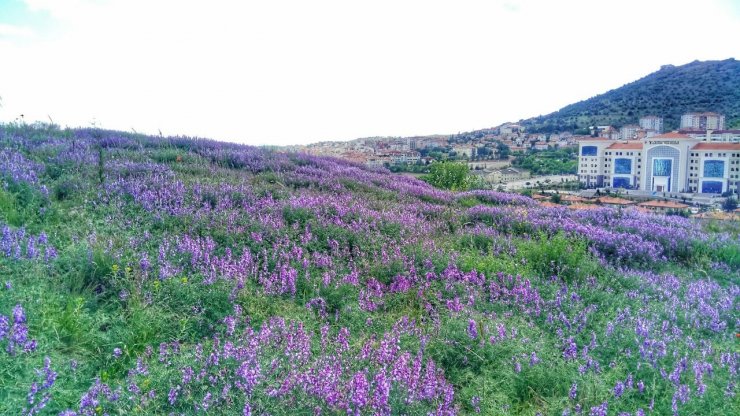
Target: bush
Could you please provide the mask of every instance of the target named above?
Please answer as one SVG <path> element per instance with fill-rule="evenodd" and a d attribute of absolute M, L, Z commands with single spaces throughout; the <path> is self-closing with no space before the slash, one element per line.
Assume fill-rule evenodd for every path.
<path fill-rule="evenodd" d="M 448 162 L 440 162 L 431 165 L 429 174 L 422 178 L 435 187 L 456 191 L 463 191 L 468 190 L 474 187 L 477 179 L 470 174 L 467 165 L 462 163 Z"/>
<path fill-rule="evenodd" d="M 536 273 L 544 278 L 555 275 L 570 283 L 585 277 L 593 270 L 593 263 L 589 256 L 586 243 L 579 239 L 570 239 L 561 232 L 549 238 L 543 234 L 525 245 L 524 249 L 525 257 L 530 268 Z"/>

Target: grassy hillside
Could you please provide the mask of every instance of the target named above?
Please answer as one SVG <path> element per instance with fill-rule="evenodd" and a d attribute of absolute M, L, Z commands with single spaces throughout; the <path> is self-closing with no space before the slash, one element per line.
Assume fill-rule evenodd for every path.
<path fill-rule="evenodd" d="M 702 111 L 711 111 L 725 114 L 728 128 L 740 128 L 740 61 L 729 59 L 721 61 L 697 61 L 681 66 L 665 65 L 658 71 L 636 81 L 605 93 L 565 107 L 556 112 L 523 121 L 530 131 L 555 131 L 574 130 L 595 125 L 608 125 L 621 126 L 627 124 L 636 124 L 639 117 L 647 115 L 658 115 L 664 117 L 665 130 L 678 129 L 681 115 L 688 112 Z"/>
<path fill-rule="evenodd" d="M 271 415 L 362 414 L 395 415 L 514 414 L 738 414 L 738 309 L 740 250 L 737 226 L 692 223 L 687 219 L 600 208 L 586 211 L 539 207 L 530 197 L 487 191 L 455 193 L 435 189 L 421 181 L 333 159 L 285 153 L 200 139 L 150 137 L 103 130 L 61 130 L 48 126 L 3 125 L 0 134 L 0 414 L 127 415 Z"/>

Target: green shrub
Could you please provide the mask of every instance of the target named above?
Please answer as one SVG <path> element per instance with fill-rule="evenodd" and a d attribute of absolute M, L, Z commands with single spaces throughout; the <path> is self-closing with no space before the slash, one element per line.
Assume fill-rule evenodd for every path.
<path fill-rule="evenodd" d="M 99 248 L 91 248 L 86 245 L 74 245 L 62 252 L 56 262 L 58 272 L 63 278 L 64 285 L 69 292 L 78 294 L 88 292 L 98 294 L 102 294 L 111 288 L 109 279 L 114 261 L 110 254 Z"/>
<path fill-rule="evenodd" d="M 524 256 L 530 269 L 538 275 L 544 278 L 554 275 L 559 276 L 567 282 L 573 282 L 585 277 L 595 269 L 594 262 L 589 256 L 586 243 L 582 239 L 568 238 L 562 232 L 552 236 L 541 234 L 523 245 Z"/>
<path fill-rule="evenodd" d="M 476 182 L 476 178 L 470 174 L 467 164 L 451 162 L 438 162 L 431 165 L 430 169 L 430 173 L 422 178 L 433 186 L 444 189 L 456 191 L 464 191 L 473 188 Z"/>

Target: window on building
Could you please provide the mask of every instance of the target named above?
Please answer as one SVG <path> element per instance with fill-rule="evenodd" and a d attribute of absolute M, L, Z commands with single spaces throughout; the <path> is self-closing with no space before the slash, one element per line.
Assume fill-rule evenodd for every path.
<path fill-rule="evenodd" d="M 598 150 L 596 146 L 583 146 L 581 149 L 581 155 L 584 156 L 597 156 Z"/>
<path fill-rule="evenodd" d="M 709 160 L 704 162 L 704 177 L 721 178 L 724 174 L 724 161 L 714 160 Z"/>

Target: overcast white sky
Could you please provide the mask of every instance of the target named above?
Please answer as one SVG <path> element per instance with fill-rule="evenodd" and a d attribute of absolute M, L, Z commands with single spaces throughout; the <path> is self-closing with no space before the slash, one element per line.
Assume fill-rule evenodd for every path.
<path fill-rule="evenodd" d="M 401 136 L 466 131 L 544 114 L 628 83 L 659 69 L 662 64 L 684 64 L 694 60 L 740 58 L 740 0 L 557 0 L 490 0 L 486 1 L 382 0 L 157 1 L 153 0 L 0 0 L 0 122 L 12 121 L 24 113 L 26 121 L 54 119 L 60 125 L 87 126 L 94 122 L 105 128 L 173 135 L 182 134 L 255 144 L 292 144 L 373 136 Z"/>

